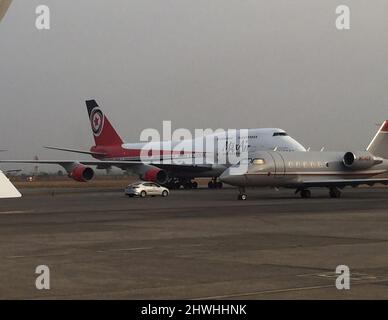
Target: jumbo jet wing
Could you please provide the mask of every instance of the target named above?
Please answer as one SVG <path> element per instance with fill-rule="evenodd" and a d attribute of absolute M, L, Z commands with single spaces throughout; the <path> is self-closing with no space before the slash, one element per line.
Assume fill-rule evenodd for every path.
<path fill-rule="evenodd" d="M 96 160 L 82 160 L 78 161 L 72 160 L 0 160 L 0 163 L 7 163 L 30 164 L 56 164 L 61 166 L 65 168 L 71 166 L 75 164 L 82 164 L 86 166 L 96 166 L 101 169 L 108 168 L 114 166 L 120 168 L 124 170 L 133 168 L 134 169 L 139 166 L 146 165 L 151 165 L 157 167 L 161 169 L 170 170 L 178 170 L 187 169 L 191 170 L 195 172 L 200 172 L 208 170 L 212 168 L 211 164 L 198 165 L 184 164 L 168 164 L 151 161 L 120 161 L 112 160 L 114 161 Z"/>
<path fill-rule="evenodd" d="M 343 188 L 341 187 L 351 186 L 355 187 L 361 185 L 367 185 L 371 186 L 375 184 L 381 184 L 388 185 L 388 179 L 386 178 L 376 178 L 372 179 L 344 179 L 322 180 L 313 180 L 303 181 L 297 184 L 297 188 L 304 187 L 302 188 L 321 187 L 326 187 L 330 188 L 332 187 L 336 187 Z"/>
<path fill-rule="evenodd" d="M 0 171 L 0 198 L 14 198 L 21 197 L 21 195 L 20 193 L 13 185 L 4 174 Z"/>

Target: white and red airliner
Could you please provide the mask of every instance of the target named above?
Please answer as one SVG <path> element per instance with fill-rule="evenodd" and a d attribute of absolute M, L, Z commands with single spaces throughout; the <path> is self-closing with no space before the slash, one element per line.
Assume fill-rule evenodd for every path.
<path fill-rule="evenodd" d="M 95 166 L 99 169 L 107 169 L 113 166 L 139 176 L 142 180 L 156 182 L 174 189 L 182 186 L 186 188 L 197 188 L 197 183 L 191 179 L 202 177 L 208 177 L 212 180 L 208 183 L 209 188 L 220 188 L 223 184 L 216 179 L 230 166 L 236 163 L 218 163 L 218 154 L 213 163 L 196 164 L 197 162 L 190 164 L 167 163 L 159 158 L 172 157 L 193 157 L 199 154 L 205 155 L 205 148 L 196 149 L 198 145 L 204 145 L 193 139 L 183 141 L 185 151 L 180 151 L 178 155 L 174 154 L 176 145 L 182 141 L 155 141 L 152 150 L 152 155 L 146 162 L 142 156 L 146 143 L 125 143 L 118 134 L 95 100 L 87 100 L 86 104 L 95 143 L 88 151 L 55 147 L 46 147 L 46 148 L 76 153 L 91 155 L 95 160 L 80 161 L 76 160 L 1 160 L 2 163 L 19 163 L 52 164 L 61 165 L 72 179 L 82 182 L 90 181 L 94 175 L 94 171 L 90 166 Z M 307 151 L 302 145 L 287 134 L 284 130 L 275 128 L 260 128 L 256 129 L 249 129 L 246 144 L 248 154 L 259 151 L 271 150 L 286 151 Z M 228 140 L 223 133 L 213 133 L 210 138 L 217 140 L 224 139 L 227 147 Z M 209 135 L 194 139 L 209 139 Z M 228 153 L 229 149 L 225 147 L 224 152 Z M 232 152 L 237 152 L 234 147 Z"/>

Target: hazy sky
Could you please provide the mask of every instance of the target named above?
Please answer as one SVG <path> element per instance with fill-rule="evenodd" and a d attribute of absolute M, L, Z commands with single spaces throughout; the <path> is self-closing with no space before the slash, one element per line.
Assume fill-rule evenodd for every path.
<path fill-rule="evenodd" d="M 346 150 L 365 148 L 377 129 L 376 124 L 388 117 L 388 2 L 384 0 L 292 0 L 71 0 L 14 0 L 0 27 L 0 148 L 9 148 L 9 152 L 1 154 L 1 158 L 32 158 L 36 153 L 42 158 L 72 158 L 71 154 L 41 149 L 44 144 L 87 149 L 93 144 L 84 99 L 95 98 L 126 141 L 138 141 L 141 130 L 148 127 L 161 128 L 162 120 L 173 120 L 173 127 L 206 128 L 281 127 L 307 147 Z M 345 3 L 351 7 L 351 30 L 339 32 L 335 27 L 335 7 Z M 38 31 L 35 27 L 35 9 L 38 4 L 47 4 L 51 10 L 51 31 Z"/>

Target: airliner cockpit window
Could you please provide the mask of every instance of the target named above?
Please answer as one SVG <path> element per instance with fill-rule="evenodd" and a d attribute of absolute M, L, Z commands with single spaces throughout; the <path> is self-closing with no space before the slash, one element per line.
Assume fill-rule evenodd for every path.
<path fill-rule="evenodd" d="M 289 135 L 285 132 L 276 132 L 272 134 L 274 135 L 272 136 L 287 136 Z"/>
<path fill-rule="evenodd" d="M 256 158 L 258 159 L 254 159 L 252 162 L 253 165 L 263 165 L 265 164 L 265 160 L 260 158 Z"/>

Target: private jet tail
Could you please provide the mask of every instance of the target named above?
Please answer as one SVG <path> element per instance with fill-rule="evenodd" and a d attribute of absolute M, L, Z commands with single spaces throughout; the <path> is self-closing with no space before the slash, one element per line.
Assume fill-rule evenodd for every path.
<path fill-rule="evenodd" d="M 4 174 L 0 171 L 0 198 L 14 198 L 21 197 L 21 195 L 20 193 L 13 185 Z"/>
<path fill-rule="evenodd" d="M 369 152 L 376 156 L 381 157 L 385 159 L 388 159 L 388 120 L 385 120 L 383 124 L 381 126 L 377 133 L 369 145 L 367 149 Z"/>
<path fill-rule="evenodd" d="M 96 146 L 107 146 L 122 145 L 123 141 L 118 134 L 100 108 L 95 100 L 87 100 L 86 103 L 87 109 Z"/>

